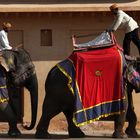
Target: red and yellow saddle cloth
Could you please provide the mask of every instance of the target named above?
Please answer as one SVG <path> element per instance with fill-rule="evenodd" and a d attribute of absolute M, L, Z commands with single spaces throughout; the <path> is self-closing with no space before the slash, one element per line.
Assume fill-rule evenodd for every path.
<path fill-rule="evenodd" d="M 75 97 L 75 108 L 73 116 L 73 120 L 77 126 L 80 126 L 85 124 L 90 123 L 103 117 L 108 117 L 106 116 L 117 114 L 124 110 L 123 100 L 126 98 L 124 98 L 123 89 L 123 67 L 125 66 L 124 59 L 124 58 L 121 51 L 114 45 L 114 46 L 106 48 L 99 49 L 82 52 L 73 52 L 69 58 L 61 62 L 57 65 L 60 70 L 69 80 L 68 85 L 71 91 Z"/>

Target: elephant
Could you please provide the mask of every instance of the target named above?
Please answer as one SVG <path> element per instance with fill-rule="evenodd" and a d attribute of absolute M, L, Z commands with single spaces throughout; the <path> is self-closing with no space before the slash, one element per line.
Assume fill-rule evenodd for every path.
<path fill-rule="evenodd" d="M 53 67 L 48 74 L 45 83 L 45 97 L 43 103 L 42 110 L 42 114 L 36 129 L 35 136 L 37 138 L 51 138 L 51 136 L 48 131 L 49 124 L 51 119 L 55 116 L 61 112 L 63 112 L 66 118 L 68 125 L 68 129 L 69 137 L 76 138 L 84 137 L 86 135 L 81 131 L 80 127 L 75 124 L 73 120 L 73 115 L 75 103 L 75 96 L 73 96 L 70 86 L 70 76 L 68 76 L 64 71 L 63 73 L 60 66 L 61 62 L 63 66 L 63 63 L 67 64 L 69 70 L 73 70 L 72 69 L 69 64 L 72 61 L 69 61 L 69 58 L 62 61 Z M 125 99 L 125 101 L 121 103 L 125 106 L 124 109 L 126 111 L 121 112 L 120 115 L 114 115 L 114 122 L 115 128 L 113 135 L 114 138 L 122 138 L 127 137 L 127 135 L 123 133 L 123 128 L 125 120 L 126 113 L 127 107 L 127 102 Z M 124 87 L 126 90 L 126 83 L 124 79 Z M 100 76 L 99 70 L 97 74 Z M 122 56 L 124 58 L 123 53 Z"/>
<path fill-rule="evenodd" d="M 128 136 L 129 137 L 134 138 L 138 137 L 138 133 L 136 129 L 137 121 L 137 116 L 134 109 L 133 98 L 133 90 L 135 90 L 135 93 L 139 93 L 140 91 L 140 57 L 131 56 L 125 55 L 126 61 L 127 59 L 127 65 L 128 63 L 126 71 L 126 79 L 128 79 L 127 82 L 127 90 L 128 104 L 128 108 L 126 116 L 126 120 L 128 121 L 128 125 L 125 131 Z"/>
<path fill-rule="evenodd" d="M 15 88 L 24 87 L 29 91 L 31 99 L 31 110 L 32 114 L 31 122 L 29 126 L 25 125 L 24 126 L 25 129 L 30 130 L 34 128 L 36 121 L 37 116 L 38 96 L 38 82 L 34 64 L 33 64 L 29 54 L 24 48 L 15 48 L 11 50 L 6 50 L 2 51 L 1 56 L 1 62 L 2 62 L 0 66 L 0 84 L 4 86 L 5 84 L 5 88 L 0 88 L 1 92 L 1 96 L 0 96 L 2 101 L 0 103 L 0 110 L 5 114 L 7 122 L 8 122 L 9 126 L 8 135 L 14 137 L 19 136 L 22 134 L 21 133 L 17 126 L 17 117 L 14 108 L 11 103 L 10 100 L 10 94 Z M 8 71 L 5 70 L 8 68 Z M 4 61 L 4 66 L 3 64 Z"/>

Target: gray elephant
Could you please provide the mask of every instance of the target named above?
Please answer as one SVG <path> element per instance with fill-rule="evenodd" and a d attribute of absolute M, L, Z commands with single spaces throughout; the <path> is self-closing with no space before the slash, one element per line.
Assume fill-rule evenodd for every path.
<path fill-rule="evenodd" d="M 75 78 L 74 79 L 73 81 L 72 77 L 74 76 L 75 77 L 75 69 L 73 66 L 73 62 L 68 58 L 72 58 L 70 57 L 69 57 L 52 68 L 47 77 L 45 84 L 45 89 L 46 93 L 43 104 L 41 117 L 36 129 L 36 133 L 35 134 L 36 138 L 51 138 L 51 136 L 48 131 L 49 124 L 51 119 L 55 116 L 61 112 L 63 112 L 67 120 L 69 137 L 73 137 L 77 138 L 84 137 L 85 135 L 80 129 L 73 119 L 73 116 L 77 113 L 73 113 L 75 112 L 75 100 L 79 97 L 74 94 L 73 93 L 73 89 L 76 90 L 71 86 L 73 85 L 72 81 L 75 82 Z M 112 108 L 108 107 L 107 111 L 111 109 L 113 115 L 114 112 L 114 126 L 115 124 L 114 130 L 115 128 L 113 135 L 114 138 L 123 138 L 128 136 L 123 132 L 123 127 L 124 125 L 127 108 L 127 101 L 122 99 L 126 98 L 124 93 L 124 98 L 119 100 L 119 102 L 115 102 L 111 104 Z M 103 60 L 104 62 L 106 57 L 110 62 L 114 60 L 109 58 L 110 54 L 106 56 L 107 52 L 108 54 L 107 48 L 103 48 L 104 51 L 101 51 L 101 55 L 99 50 L 99 54 L 95 54 L 95 56 L 101 56 L 102 56 Z M 104 102 L 101 108 L 101 113 L 103 110 L 104 114 L 100 115 L 101 116 L 95 116 L 95 120 L 98 119 L 103 116 L 104 118 L 106 113 L 104 109 Z M 91 111 L 96 113 L 94 113 L 94 115 L 98 115 L 98 111 L 96 111 L 95 110 L 99 107 L 100 109 L 100 105 L 99 104 L 96 109 L 96 107 Z M 101 76 L 101 72 L 103 72 L 99 70 L 95 72 L 96 76 Z M 115 56 L 116 49 L 118 54 L 118 50 L 115 46 L 115 48 L 113 48 L 113 52 L 112 56 Z M 124 83 L 123 88 L 124 88 L 123 92 L 125 92 L 126 87 L 126 83 L 124 79 L 123 85 Z M 122 60 L 125 63 L 124 55 L 120 52 Z M 81 112 L 81 113 L 79 117 L 81 120 L 82 115 L 82 111 L 78 111 Z M 120 115 L 116 115 L 115 113 L 120 111 Z M 77 67 L 81 70 L 77 72 L 80 72 L 84 69 Z M 87 121 L 89 121 L 94 120 L 94 118 L 92 118 Z M 122 70 L 125 71 L 125 65 Z M 87 120 L 88 116 L 90 119 L 90 115 L 87 115 Z M 87 53 L 83 51 L 82 53 L 86 54 Z M 123 108 L 124 110 L 122 111 L 119 110 Z M 66 66 L 63 70 L 63 65 L 64 67 L 66 64 Z M 85 109 L 83 113 L 86 113 Z M 95 59 L 95 63 L 96 61 L 98 59 Z M 77 55 L 75 58 L 79 56 Z M 80 56 L 81 59 L 82 57 L 83 56 Z M 65 71 L 69 71 L 68 73 Z M 94 55 L 92 54 L 93 55 L 88 55 L 90 56 Z M 80 103 L 76 103 L 79 104 L 80 106 Z M 109 95 L 104 96 L 105 97 Z M 109 102 L 108 105 L 110 104 Z"/>
<path fill-rule="evenodd" d="M 9 94 L 17 87 L 25 87 L 29 91 L 31 98 L 31 104 L 32 118 L 30 126 L 25 126 L 24 125 L 25 129 L 30 130 L 34 128 L 36 121 L 37 114 L 38 96 L 38 82 L 35 70 L 35 68 L 30 57 L 30 56 L 27 51 L 26 51 L 22 48 L 15 48 L 17 49 L 9 50 L 4 50 L 2 53 L 2 58 L 4 58 L 6 64 L 9 70 L 7 73 L 5 68 L 1 65 L 0 66 L 0 85 L 1 87 L 3 86 L 4 88 L 0 88 L 1 93 L 0 98 L 1 102 L 0 103 L 0 108 L 7 118 L 6 118 L 9 124 L 9 128 L 8 135 L 13 136 L 17 136 L 21 135 L 21 133 L 19 129 L 17 127 L 17 117 L 14 109 L 10 103 Z"/>
<path fill-rule="evenodd" d="M 126 116 L 127 122 L 128 120 L 128 125 L 125 131 L 128 136 L 128 137 L 135 138 L 139 136 L 136 128 L 137 122 L 137 116 L 135 112 L 133 100 L 133 90 L 135 90 L 135 93 L 139 93 L 140 91 L 140 57 L 137 57 L 125 55 L 126 61 L 127 59 L 127 64 L 126 75 L 128 80 L 127 85 L 127 90 L 128 104 L 128 108 Z"/>

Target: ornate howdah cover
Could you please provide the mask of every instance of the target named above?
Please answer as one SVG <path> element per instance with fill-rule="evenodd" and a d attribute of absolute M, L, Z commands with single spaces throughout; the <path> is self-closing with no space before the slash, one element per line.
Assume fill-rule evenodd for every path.
<path fill-rule="evenodd" d="M 73 120 L 77 126 L 80 126 L 85 124 L 90 123 L 103 117 L 106 117 L 110 115 L 119 114 L 120 112 L 124 110 L 123 100 L 124 101 L 125 100 L 123 92 L 123 70 L 125 66 L 125 62 L 124 57 L 121 52 L 117 43 L 116 43 L 104 48 L 81 52 L 75 51 L 70 55 L 70 57 L 59 63 L 57 66 L 64 75 L 69 79 L 68 86 L 75 97 L 75 109 L 73 115 Z"/>

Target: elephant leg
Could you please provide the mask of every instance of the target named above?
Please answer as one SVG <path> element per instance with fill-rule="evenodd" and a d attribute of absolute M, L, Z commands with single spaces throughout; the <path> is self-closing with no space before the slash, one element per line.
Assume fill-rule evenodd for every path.
<path fill-rule="evenodd" d="M 61 112 L 59 105 L 58 106 L 56 102 L 51 100 L 50 98 L 50 100 L 45 98 L 43 105 L 42 114 L 36 129 L 35 137 L 38 138 L 51 138 L 51 136 L 48 132 L 48 129 L 50 121 L 52 118 Z"/>
<path fill-rule="evenodd" d="M 0 108 L 1 110 L 4 114 L 6 118 L 9 123 L 9 128 L 8 135 L 13 136 L 19 136 L 21 134 L 17 127 L 17 119 L 15 114 L 11 107 L 10 102 L 10 101 L 8 102 L 1 102 L 0 104 Z M 5 85 L 6 86 L 7 84 L 5 72 L 3 68 L 2 68 L 0 64 L 0 98 L 3 99 L 8 99 L 9 97 L 8 92 L 9 94 L 7 87 L 5 88 L 1 88 Z"/>
<path fill-rule="evenodd" d="M 125 122 L 126 114 L 125 112 L 121 112 L 121 114 L 120 115 L 116 115 L 114 119 L 114 132 L 112 137 L 115 138 L 127 138 L 127 136 L 123 131 L 123 127 Z"/>
<path fill-rule="evenodd" d="M 123 132 L 123 128 L 125 123 L 127 110 L 128 110 L 128 101 L 127 97 L 128 99 L 126 92 L 127 92 L 126 83 L 124 83 L 124 90 L 125 100 L 123 100 L 124 111 L 120 112 L 120 114 L 119 115 L 115 115 L 114 118 L 114 132 L 112 137 L 115 138 L 127 138 L 127 135 Z"/>
<path fill-rule="evenodd" d="M 65 114 L 68 124 L 68 127 L 69 137 L 74 138 L 81 138 L 85 136 L 85 135 L 81 130 L 81 129 L 74 124 L 73 119 L 73 111 L 71 110 L 66 110 L 62 112 Z"/>
<path fill-rule="evenodd" d="M 3 112 L 9 124 L 9 128 L 8 135 L 14 137 L 22 135 L 21 134 L 21 133 L 17 127 L 17 119 L 11 107 L 8 102 L 3 102 L 5 103 L 1 103 L 0 106 L 1 111 Z"/>
<path fill-rule="evenodd" d="M 133 137 L 134 138 L 138 136 L 138 134 L 136 130 L 137 121 L 137 117 L 135 111 L 134 112 L 133 100 L 132 93 L 133 89 L 132 85 L 128 84 L 128 89 L 127 93 L 128 99 L 128 110 L 126 116 L 127 122 L 128 120 L 128 126 L 125 131 L 128 136 L 129 137 Z"/>

